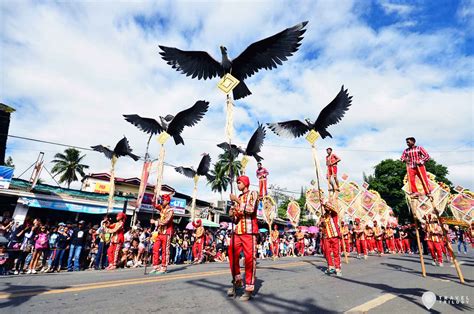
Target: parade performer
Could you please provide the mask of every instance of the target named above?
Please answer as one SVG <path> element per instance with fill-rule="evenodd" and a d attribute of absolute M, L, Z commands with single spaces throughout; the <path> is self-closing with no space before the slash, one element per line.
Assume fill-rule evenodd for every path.
<path fill-rule="evenodd" d="M 116 269 L 119 260 L 120 254 L 124 240 L 124 228 L 126 217 L 125 213 L 121 212 L 116 215 L 117 223 L 111 224 L 105 228 L 105 232 L 111 234 L 110 245 L 107 251 L 107 254 L 109 266 L 105 269 L 110 270 Z"/>
<path fill-rule="evenodd" d="M 304 238 L 304 234 L 301 230 L 301 226 L 298 226 L 297 228 L 297 232 L 295 233 L 295 237 L 297 242 L 296 244 L 296 248 L 298 251 L 298 256 L 304 256 L 305 249 Z"/>
<path fill-rule="evenodd" d="M 470 239 L 471 247 L 472 248 L 474 249 L 474 220 L 473 223 L 472 221 L 468 230 L 468 235 Z"/>
<path fill-rule="evenodd" d="M 150 274 L 162 274 L 166 273 L 169 262 L 170 250 L 170 244 L 174 229 L 173 222 L 173 217 L 174 213 L 172 209 L 169 204 L 171 199 L 169 194 L 164 194 L 166 195 L 161 196 L 161 204 L 155 204 L 155 208 L 160 212 L 160 219 L 158 220 L 151 219 L 150 222 L 151 224 L 155 224 L 157 235 L 156 240 L 153 245 L 153 271 L 150 272 Z M 159 262 L 160 259 L 159 254 L 161 248 L 161 268 Z"/>
<path fill-rule="evenodd" d="M 394 235 L 394 239 L 396 251 L 398 253 L 402 253 L 403 251 L 403 247 L 402 240 L 400 236 L 400 229 L 398 225 L 396 224 L 395 223 L 393 229 Z"/>
<path fill-rule="evenodd" d="M 261 162 L 258 162 L 257 164 L 258 168 L 256 172 L 256 175 L 259 181 L 259 196 L 262 197 L 266 196 L 267 194 L 267 177 L 269 174 L 269 173 L 267 169 L 263 167 Z"/>
<path fill-rule="evenodd" d="M 442 250 L 443 240 L 442 242 L 443 233 L 440 225 L 435 217 L 431 217 L 429 214 L 427 217 L 426 229 L 427 245 L 433 259 L 432 265 L 439 265 L 441 268 L 443 265 L 443 254 Z"/>
<path fill-rule="evenodd" d="M 394 254 L 396 249 L 395 250 L 394 232 L 393 228 L 394 226 L 389 223 L 388 223 L 385 230 L 385 237 L 386 245 L 388 249 L 391 254 Z"/>
<path fill-rule="evenodd" d="M 193 255 L 194 259 L 194 263 L 199 263 L 202 261 L 202 257 L 203 257 L 202 253 L 206 240 L 204 227 L 202 225 L 202 220 L 200 219 L 195 220 L 197 221 L 192 222 L 192 224 L 195 229 L 195 241 L 192 248 Z"/>
<path fill-rule="evenodd" d="M 374 253 L 375 240 L 374 239 L 374 230 L 367 224 L 366 224 L 364 232 L 365 234 L 365 239 L 367 248 L 369 252 L 370 253 Z"/>
<path fill-rule="evenodd" d="M 355 225 L 353 229 L 353 232 L 355 236 L 356 242 L 357 258 L 360 258 L 362 254 L 365 260 L 366 259 L 368 254 L 367 251 L 367 246 L 365 236 L 365 231 L 363 227 L 361 226 L 360 222 L 360 218 L 356 218 L 355 221 Z"/>
<path fill-rule="evenodd" d="M 332 148 L 328 148 L 326 149 L 327 153 L 326 160 L 328 186 L 330 187 L 330 191 L 339 191 L 339 184 L 337 176 L 337 165 L 341 160 L 338 156 L 334 154 Z"/>
<path fill-rule="evenodd" d="M 376 248 L 379 255 L 383 255 L 384 253 L 383 246 L 383 242 L 384 232 L 381 227 L 378 226 L 378 222 L 375 220 L 373 221 L 374 225 L 373 230 L 374 234 L 375 248 Z"/>
<path fill-rule="evenodd" d="M 400 232 L 400 237 L 402 245 L 401 252 L 407 254 L 411 253 L 410 239 L 408 237 L 408 227 L 406 226 L 402 226 Z"/>
<path fill-rule="evenodd" d="M 345 245 L 345 249 L 347 253 L 350 253 L 352 251 L 351 242 L 351 233 L 347 224 L 344 223 L 344 221 L 341 222 L 343 241 L 344 239 Z M 342 240 L 341 242 L 341 251 L 342 249 Z"/>
<path fill-rule="evenodd" d="M 280 241 L 279 236 L 278 226 L 275 224 L 274 226 L 274 230 L 272 230 L 270 235 L 271 237 L 271 244 L 272 256 L 276 258 L 277 257 L 279 257 L 279 253 L 278 255 L 279 249 L 279 245 Z"/>
<path fill-rule="evenodd" d="M 338 276 L 342 276 L 341 266 L 340 249 L 340 238 L 341 234 L 339 229 L 338 214 L 336 210 L 329 201 L 322 205 L 325 211 L 325 212 L 321 219 L 324 226 L 323 230 L 324 230 L 323 236 L 325 240 L 324 241 L 324 253 L 326 260 L 328 264 L 328 268 L 325 273 L 329 275 L 334 273 Z"/>
<path fill-rule="evenodd" d="M 416 141 L 414 137 L 408 137 L 406 141 L 408 148 L 404 150 L 404 151 L 401 157 L 401 161 L 407 163 L 407 173 L 410 186 L 410 191 L 413 197 L 416 197 L 420 195 L 416 186 L 415 176 L 418 176 L 420 180 L 424 181 L 423 187 L 424 191 L 427 196 L 431 196 L 428 185 L 428 179 L 426 171 L 424 164 L 430 159 L 430 157 L 426 150 L 423 147 L 415 145 Z"/>
<path fill-rule="evenodd" d="M 233 286 L 227 291 L 228 296 L 234 297 L 239 289 L 243 287 L 242 277 L 240 272 L 239 259 L 242 250 L 245 258 L 245 291 L 239 300 L 248 301 L 252 296 L 254 289 L 256 277 L 256 236 L 259 232 L 257 221 L 258 192 L 249 190 L 250 182 L 248 176 L 239 176 L 237 179 L 237 186 L 241 193 L 238 197 L 233 194 L 229 195 L 234 204 L 229 213 L 235 225 L 228 250 L 229 260 L 233 282 Z"/>

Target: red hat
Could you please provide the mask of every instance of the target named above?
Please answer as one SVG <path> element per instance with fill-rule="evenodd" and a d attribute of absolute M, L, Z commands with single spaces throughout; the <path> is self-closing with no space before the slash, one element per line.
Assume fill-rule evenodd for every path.
<path fill-rule="evenodd" d="M 356 222 L 360 223 L 360 218 L 355 218 L 355 222 Z"/>
<path fill-rule="evenodd" d="M 166 200 L 169 203 L 171 199 L 170 194 L 165 194 L 161 196 L 161 200 L 164 201 Z"/>
<path fill-rule="evenodd" d="M 120 212 L 119 214 L 118 212 L 116 219 L 117 217 L 117 220 L 125 221 L 126 219 L 126 214 L 122 212 Z"/>
<path fill-rule="evenodd" d="M 237 177 L 237 183 L 240 182 L 241 182 L 247 187 L 249 187 L 250 183 L 249 177 L 244 175 Z"/>
<path fill-rule="evenodd" d="M 192 225 L 196 228 L 200 227 L 202 223 L 202 220 L 201 219 L 197 219 L 197 220 L 192 222 Z"/>

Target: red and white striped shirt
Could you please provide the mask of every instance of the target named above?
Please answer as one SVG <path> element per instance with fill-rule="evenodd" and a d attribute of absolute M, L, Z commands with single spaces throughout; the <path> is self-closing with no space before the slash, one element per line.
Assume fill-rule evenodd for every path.
<path fill-rule="evenodd" d="M 401 161 L 407 163 L 410 168 L 416 168 L 418 164 L 419 165 L 422 165 L 427 162 L 430 158 L 429 154 L 428 153 L 423 147 L 419 146 L 412 146 L 414 147 L 405 149 L 401 157 Z"/>
<path fill-rule="evenodd" d="M 258 169 L 257 168 L 256 175 L 258 179 L 261 179 L 266 179 L 266 178 L 269 174 L 268 170 L 266 168 L 262 167 Z"/>

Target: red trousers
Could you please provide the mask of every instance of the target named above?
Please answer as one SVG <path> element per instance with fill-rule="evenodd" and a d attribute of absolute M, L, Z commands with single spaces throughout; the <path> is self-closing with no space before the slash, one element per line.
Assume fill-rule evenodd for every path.
<path fill-rule="evenodd" d="M 383 243 L 382 240 L 375 240 L 377 250 L 379 254 L 382 253 L 384 253 L 383 247 Z"/>
<path fill-rule="evenodd" d="M 374 250 L 373 239 L 374 238 L 368 237 L 367 236 L 365 240 L 366 244 L 367 250 L 370 252 Z"/>
<path fill-rule="evenodd" d="M 443 261 L 443 259 L 442 242 L 434 242 L 430 240 L 427 240 L 427 245 L 433 259 L 433 261 L 437 261 L 438 263 L 442 263 Z"/>
<path fill-rule="evenodd" d="M 324 242 L 325 242 L 325 247 L 324 252 L 328 265 L 329 268 L 332 268 L 341 269 L 340 248 L 339 238 L 326 238 Z"/>
<path fill-rule="evenodd" d="M 305 244 L 304 243 L 304 239 L 301 239 L 300 241 L 299 239 L 295 246 L 298 251 L 298 254 L 304 255 Z"/>
<path fill-rule="evenodd" d="M 350 253 L 351 251 L 350 243 L 349 239 L 344 239 L 345 249 L 346 250 L 344 250 L 342 246 L 343 242 L 341 241 L 340 240 L 341 247 L 341 251 L 345 251 L 345 252 Z"/>
<path fill-rule="evenodd" d="M 274 257 L 278 257 L 279 256 L 278 252 L 279 254 L 279 241 L 273 241 L 271 245 L 272 254 Z"/>
<path fill-rule="evenodd" d="M 394 252 L 395 250 L 395 243 L 394 238 L 389 238 L 391 239 L 386 239 L 386 243 L 387 247 L 390 252 Z"/>
<path fill-rule="evenodd" d="M 264 179 L 259 179 L 259 196 L 261 196 L 262 197 L 267 195 L 267 180 L 266 178 Z"/>
<path fill-rule="evenodd" d="M 442 245 L 442 251 L 444 255 L 448 256 L 448 253 L 450 257 L 453 258 L 451 251 L 447 250 L 447 248 L 445 243 L 443 240 L 441 247 Z"/>
<path fill-rule="evenodd" d="M 159 234 L 153 246 L 153 265 L 156 269 L 159 265 L 159 251 L 161 248 L 161 260 L 162 270 L 166 270 L 169 263 L 170 249 L 170 240 L 171 236 L 169 235 L 163 234 Z"/>
<path fill-rule="evenodd" d="M 367 254 L 367 245 L 366 240 L 364 240 L 356 239 L 356 249 L 358 254 L 368 255 Z"/>
<path fill-rule="evenodd" d="M 394 238 L 395 246 L 395 247 L 398 252 L 402 252 L 403 251 L 403 247 L 402 240 L 399 238 Z"/>
<path fill-rule="evenodd" d="M 407 253 L 411 251 L 410 240 L 411 239 L 406 238 L 404 239 L 402 239 L 402 251 L 405 253 Z"/>
<path fill-rule="evenodd" d="M 410 186 L 410 191 L 413 193 L 418 191 L 415 179 L 417 175 L 421 181 L 422 179 L 424 183 L 423 187 L 425 194 L 429 194 L 430 193 L 429 188 L 428 178 L 426 172 L 425 166 L 423 165 L 416 168 L 407 167 Z"/>
<path fill-rule="evenodd" d="M 107 251 L 107 255 L 108 261 L 109 266 L 117 266 L 119 259 L 121 248 L 123 243 L 111 243 Z"/>
<path fill-rule="evenodd" d="M 198 260 L 200 261 L 202 258 L 202 252 L 204 244 L 204 238 L 199 238 L 201 239 L 197 239 L 193 245 L 192 249 L 193 255 L 195 261 Z"/>
<path fill-rule="evenodd" d="M 231 270 L 232 277 L 234 281 L 238 281 L 242 280 L 240 271 L 239 260 L 240 254 L 243 249 L 245 260 L 245 291 L 253 291 L 255 283 L 256 275 L 256 236 L 252 234 L 247 234 L 241 235 L 233 234 L 230 243 L 228 250 L 229 262 Z"/>

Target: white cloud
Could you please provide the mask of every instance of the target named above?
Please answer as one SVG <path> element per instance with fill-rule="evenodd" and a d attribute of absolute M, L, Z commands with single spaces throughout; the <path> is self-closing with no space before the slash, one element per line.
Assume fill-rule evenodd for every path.
<path fill-rule="evenodd" d="M 354 97 L 352 107 L 340 124 L 329 128 L 334 137 L 320 142 L 320 156 L 323 160 L 324 148 L 331 145 L 342 158 L 341 170 L 357 181 L 362 181 L 362 172 L 372 173 L 372 167 L 382 159 L 399 157 L 406 136 L 413 135 L 429 150 L 437 161 L 450 166 L 450 180 L 472 188 L 473 157 L 472 56 L 463 55 L 458 48 L 462 34 L 451 29 L 425 33 L 413 33 L 394 25 L 376 32 L 363 22 L 350 1 L 309 1 L 277 6 L 272 2 L 224 2 L 217 5 L 173 1 L 154 3 L 120 3 L 112 6 L 105 3 L 53 4 L 21 2 L 2 7 L 2 57 L 0 63 L 2 101 L 11 100 L 17 108 L 12 119 L 10 133 L 85 147 L 101 143 L 112 146 L 125 134 L 136 152 L 144 155 L 147 136 L 122 119 L 122 114 L 135 113 L 150 117 L 180 111 L 200 99 L 211 101 L 211 110 L 197 127 L 184 131 L 185 147 L 167 143 L 167 161 L 175 165 L 196 165 L 202 152 L 210 152 L 214 161 L 221 150 L 214 145 L 224 140 L 225 108 L 224 96 L 216 87 L 217 81 L 194 81 L 172 70 L 158 55 L 158 44 L 175 45 L 181 48 L 207 50 L 217 59 L 219 44 L 227 45 L 233 57 L 249 44 L 304 20 L 310 21 L 301 50 L 280 68 L 271 72 L 260 72 L 246 82 L 254 95 L 236 103 L 235 124 L 253 130 L 257 123 L 308 117 L 315 119 L 322 108 L 331 101 L 344 83 Z M 297 192 L 315 176 L 311 153 L 304 139 L 292 140 L 280 139 L 268 130 L 262 155 L 271 173 L 270 182 Z M 47 161 L 64 148 L 9 138 L 7 154 L 12 155 L 18 170 L 17 175 L 31 164 L 39 151 L 45 151 Z M 165 182 L 188 194 L 192 192 L 193 182 L 166 166 Z M 125 158 L 118 161 L 117 175 L 121 177 L 140 176 L 142 165 Z M 169 23 L 168 27 L 158 24 L 145 31 L 134 22 L 134 16 L 157 17 L 158 12 Z M 95 152 L 85 152 L 92 172 L 108 171 L 110 162 Z M 201 181 L 198 194 L 205 199 L 219 198 Z M 243 144 L 250 138 L 251 130 L 236 134 L 235 141 Z M 154 139 L 149 153 L 156 158 L 159 147 Z M 410 11 L 392 6 L 390 10 L 399 14 Z M 247 172 L 254 178 L 255 165 L 251 162 Z M 305 54 L 314 54 L 318 58 L 304 59 Z M 456 153 L 445 152 L 466 145 Z M 238 19 L 228 20 L 229 12 Z M 456 84 L 457 80 L 468 84 Z"/>
<path fill-rule="evenodd" d="M 415 8 L 412 5 L 397 3 L 388 0 L 384 0 L 379 2 L 386 14 L 396 14 L 402 16 L 406 16 L 413 12 Z"/>

